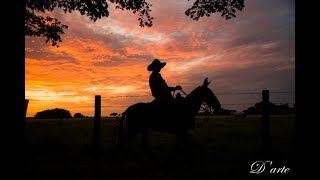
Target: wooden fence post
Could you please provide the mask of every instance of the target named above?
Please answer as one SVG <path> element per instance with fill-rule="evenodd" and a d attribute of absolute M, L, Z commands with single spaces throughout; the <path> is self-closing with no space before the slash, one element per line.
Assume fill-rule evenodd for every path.
<path fill-rule="evenodd" d="M 95 114 L 94 119 L 93 136 L 93 146 L 95 153 L 97 153 L 99 152 L 100 144 L 100 140 L 101 122 L 101 97 L 100 95 L 96 95 L 95 98 Z"/>
<path fill-rule="evenodd" d="M 270 112 L 269 91 L 270 90 L 263 90 L 262 93 L 262 112 L 261 131 L 261 146 L 263 154 L 266 155 L 269 153 L 270 149 L 270 120 L 269 116 Z"/>

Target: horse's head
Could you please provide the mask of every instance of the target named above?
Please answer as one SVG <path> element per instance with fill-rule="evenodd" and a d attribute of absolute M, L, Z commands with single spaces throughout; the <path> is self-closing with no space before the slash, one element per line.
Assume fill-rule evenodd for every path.
<path fill-rule="evenodd" d="M 205 103 L 214 109 L 218 109 L 221 108 L 221 105 L 218 99 L 212 91 L 208 86 L 209 85 L 211 81 L 208 82 L 208 78 L 205 78 L 204 82 L 202 83 L 204 84 L 199 87 L 199 95 L 201 99 L 201 101 Z"/>

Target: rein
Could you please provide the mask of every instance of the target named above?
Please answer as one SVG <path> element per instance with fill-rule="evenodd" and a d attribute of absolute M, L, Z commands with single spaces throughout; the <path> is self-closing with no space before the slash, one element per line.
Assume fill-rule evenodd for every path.
<path fill-rule="evenodd" d="M 188 95 L 186 92 L 181 89 L 180 91 L 186 96 Z M 201 106 L 206 104 L 204 103 L 202 103 L 200 107 L 202 110 L 207 110 L 203 107 Z M 174 92 L 175 94 L 175 91 Z"/>
<path fill-rule="evenodd" d="M 181 89 L 180 91 L 185 95 L 187 96 L 188 94 Z M 172 95 L 174 98 L 175 91 L 177 90 L 174 90 Z"/>
<path fill-rule="evenodd" d="M 187 95 L 189 94 L 185 93 L 182 89 L 180 91 L 184 93 L 184 95 L 188 96 Z"/>

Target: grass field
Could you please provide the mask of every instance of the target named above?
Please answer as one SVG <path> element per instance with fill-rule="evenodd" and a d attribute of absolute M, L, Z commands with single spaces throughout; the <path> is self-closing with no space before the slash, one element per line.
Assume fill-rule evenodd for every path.
<path fill-rule="evenodd" d="M 263 160 L 260 150 L 260 116 L 248 116 L 240 119 L 233 116 L 215 116 L 210 118 L 204 117 L 197 117 L 197 128 L 190 132 L 190 147 L 188 157 L 180 156 L 176 150 L 175 136 L 171 134 L 150 131 L 149 141 L 152 154 L 145 153 L 140 146 L 139 136 L 130 143 L 120 152 L 116 150 L 112 142 L 113 129 L 117 118 L 102 118 L 101 138 L 101 154 L 94 154 L 91 150 L 93 119 L 87 118 L 82 119 L 48 120 L 26 119 L 25 142 L 26 146 L 25 153 L 24 175 L 26 179 L 50 179 L 54 180 L 69 179 L 86 179 L 90 180 L 103 179 L 146 179 L 150 180 L 183 179 L 259 179 L 263 177 L 281 179 L 293 179 L 295 174 L 294 164 L 295 156 L 294 142 L 295 138 L 294 120 L 296 116 L 271 116 L 271 136 L 272 148 L 269 156 L 266 160 L 273 161 L 274 167 L 289 167 L 291 171 L 287 174 L 275 174 L 271 175 L 267 172 L 260 174 L 249 174 L 251 164 L 256 161 Z"/>

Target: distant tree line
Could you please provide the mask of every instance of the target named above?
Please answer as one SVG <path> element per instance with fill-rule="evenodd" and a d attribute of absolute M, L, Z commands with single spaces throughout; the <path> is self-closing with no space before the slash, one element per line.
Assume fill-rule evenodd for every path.
<path fill-rule="evenodd" d="M 43 119 L 57 119 L 68 118 L 72 118 L 70 111 L 64 109 L 58 108 L 54 108 L 56 109 L 50 109 L 39 112 L 37 112 L 34 118 Z M 269 102 L 269 111 L 271 115 L 284 115 L 295 114 L 295 110 L 296 110 L 295 104 L 294 103 L 293 107 L 289 107 L 288 103 L 284 104 L 277 105 L 273 103 Z M 232 110 L 221 108 L 212 110 L 210 107 L 206 106 L 202 108 L 202 110 L 197 114 L 200 115 L 233 115 L 237 114 L 237 110 Z M 262 102 L 259 102 L 254 105 L 243 111 L 242 112 L 243 114 L 248 115 L 258 115 L 262 114 L 262 109 L 263 105 Z M 74 118 L 80 118 L 89 117 L 79 113 L 75 113 L 73 117 Z M 115 117 L 117 117 L 121 115 L 121 114 L 114 112 L 110 114 L 110 116 Z"/>
<path fill-rule="evenodd" d="M 277 105 L 273 103 L 269 102 L 269 111 L 271 115 L 282 115 L 295 114 L 295 105 L 294 103 L 293 107 L 289 107 L 289 106 L 286 102 L 286 104 Z M 243 111 L 244 114 L 251 115 L 257 115 L 262 113 L 263 102 L 259 102 L 254 105 Z"/>
<path fill-rule="evenodd" d="M 293 107 L 289 107 L 288 103 L 284 104 L 276 105 L 276 104 L 269 102 L 269 111 L 271 115 L 286 115 L 295 114 L 295 110 L 296 108 L 294 103 Z M 200 115 L 233 115 L 237 114 L 237 111 L 235 110 L 223 109 L 225 108 L 216 109 L 212 110 L 210 107 L 206 106 L 202 108 L 202 110 L 197 114 Z M 245 110 L 240 113 L 242 113 L 246 115 L 258 115 L 262 114 L 262 102 L 259 102 Z"/>
<path fill-rule="evenodd" d="M 56 108 L 54 109 L 49 109 L 39 112 L 38 111 L 34 117 L 34 118 L 43 119 L 59 119 L 68 118 L 72 118 L 70 111 L 60 108 Z M 89 117 L 87 116 L 82 115 L 84 114 L 79 113 L 75 113 L 73 117 L 74 118 L 78 118 Z"/>
<path fill-rule="evenodd" d="M 122 115 L 119 113 L 114 112 L 109 115 L 113 117 L 118 117 Z"/>

